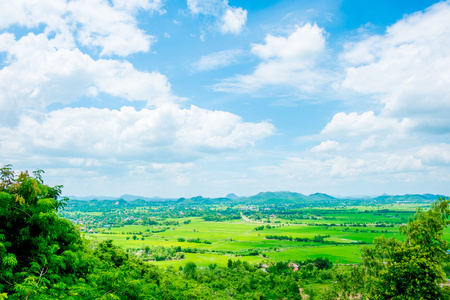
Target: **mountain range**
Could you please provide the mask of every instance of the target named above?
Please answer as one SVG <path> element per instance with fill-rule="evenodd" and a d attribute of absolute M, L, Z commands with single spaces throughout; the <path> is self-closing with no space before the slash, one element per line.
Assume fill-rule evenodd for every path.
<path fill-rule="evenodd" d="M 125 194 L 119 197 L 97 196 L 78 197 L 76 196 L 67 196 L 71 200 L 85 201 L 96 200 L 100 201 L 107 200 L 124 200 L 128 202 L 133 202 L 137 200 L 148 202 L 168 202 L 175 201 L 178 203 L 195 204 L 193 203 L 204 204 L 211 204 L 221 202 L 254 203 L 277 204 L 282 204 L 305 202 L 315 202 L 317 201 L 328 202 L 361 200 L 377 202 L 422 202 L 433 201 L 444 195 L 426 194 L 385 195 L 372 197 L 364 196 L 356 198 L 354 197 L 335 197 L 322 193 L 317 193 L 306 195 L 300 193 L 285 191 L 278 191 L 276 192 L 261 192 L 255 195 L 246 197 L 240 197 L 232 193 L 228 194 L 224 197 L 214 198 L 206 198 L 199 196 L 188 198 L 172 198 L 148 197 Z"/>

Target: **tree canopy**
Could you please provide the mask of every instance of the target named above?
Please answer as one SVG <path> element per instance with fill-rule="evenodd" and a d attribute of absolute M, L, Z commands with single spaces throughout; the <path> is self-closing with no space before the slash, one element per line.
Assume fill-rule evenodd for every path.
<path fill-rule="evenodd" d="M 435 299 L 450 299 L 450 289 L 445 284 L 445 276 L 444 267 L 450 262 L 449 251 L 449 243 L 443 239 L 444 230 L 449 223 L 450 209 L 448 200 L 440 197 L 436 202 L 432 203 L 430 209 L 426 210 L 419 209 L 406 225 L 400 228 L 400 233 L 404 236 L 403 240 L 381 237 L 374 239 L 374 246 L 367 246 L 362 248 L 363 263 L 359 266 L 354 266 L 350 269 L 338 270 L 337 283 L 331 293 L 342 299 L 349 299 L 350 295 L 361 294 L 363 298 L 379 300 L 384 299 Z"/>
<path fill-rule="evenodd" d="M 443 239 L 443 233 L 445 228 L 450 222 L 448 218 L 450 214 L 449 201 L 442 198 L 432 204 L 429 210 L 419 210 L 406 226 L 401 227 L 401 232 L 405 237 L 404 242 L 393 238 L 387 239 L 383 237 L 378 238 L 374 241 L 375 247 L 367 247 L 363 249 L 364 265 L 367 271 L 369 281 L 372 288 L 370 294 L 373 299 L 450 299 L 449 289 L 441 286 L 445 281 L 444 264 L 449 263 L 449 243 Z"/>

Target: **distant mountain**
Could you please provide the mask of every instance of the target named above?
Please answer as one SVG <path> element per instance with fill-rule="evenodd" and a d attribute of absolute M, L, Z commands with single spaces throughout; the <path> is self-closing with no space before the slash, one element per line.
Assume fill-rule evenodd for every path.
<path fill-rule="evenodd" d="M 138 200 L 130 201 L 132 205 L 137 206 L 146 206 L 148 205 L 148 201 L 146 201 L 142 199 L 136 199 Z"/>
<path fill-rule="evenodd" d="M 234 193 L 230 193 L 228 194 L 224 197 L 230 199 L 235 200 L 241 198 L 239 197 L 235 194 Z"/>
<path fill-rule="evenodd" d="M 299 193 L 284 191 L 281 191 L 277 192 L 261 192 L 253 196 L 242 198 L 241 201 L 259 203 L 265 203 L 267 202 L 268 204 L 283 203 L 283 201 L 296 202 L 304 200 L 308 199 L 307 198 L 307 196 Z"/>
<path fill-rule="evenodd" d="M 308 200 L 318 200 L 316 201 L 324 200 L 333 201 L 340 200 L 332 196 L 322 193 L 315 193 L 308 196 Z"/>
<path fill-rule="evenodd" d="M 398 201 L 407 202 L 430 202 L 436 200 L 443 195 L 425 194 L 390 195 L 384 194 L 380 196 L 373 197 L 367 196 L 355 197 L 341 197 L 337 198 L 323 193 L 315 193 L 308 196 L 300 193 L 285 191 L 279 191 L 277 192 L 261 192 L 255 195 L 247 197 L 239 197 L 233 193 L 226 194 L 226 197 L 212 198 L 204 198 L 200 196 L 189 198 L 181 198 L 177 199 L 173 198 L 149 197 L 140 196 L 125 194 L 119 197 L 97 196 L 80 197 L 72 196 L 67 197 L 73 201 L 90 201 L 94 200 L 99 201 L 114 202 L 119 200 L 139 206 L 145 205 L 146 202 L 170 202 L 188 204 L 207 204 L 230 203 L 244 203 L 267 204 L 284 204 L 307 203 L 320 202 L 351 201 L 363 201 L 367 203 L 373 202 L 376 203 L 393 203 Z"/>
<path fill-rule="evenodd" d="M 153 199 L 146 197 L 142 196 L 138 196 L 134 195 L 125 194 L 119 197 L 119 198 L 123 199 L 129 202 L 137 200 L 153 201 L 151 200 Z"/>
<path fill-rule="evenodd" d="M 106 200 L 118 200 L 119 198 L 120 197 L 106 196 L 93 196 L 95 195 L 89 196 L 81 197 L 70 195 L 72 196 L 64 196 L 71 200 L 88 201 L 93 200 L 97 200 L 101 201 Z"/>
<path fill-rule="evenodd" d="M 205 204 L 213 204 L 228 203 L 232 200 L 228 198 L 219 197 L 221 198 L 204 198 L 201 196 L 195 196 L 197 197 L 187 198 L 181 198 L 176 201 L 178 203 L 182 203 L 183 205 L 188 204 L 186 205 Z"/>
<path fill-rule="evenodd" d="M 407 202 L 417 202 L 430 201 L 434 201 L 438 199 L 438 197 L 445 197 L 441 195 L 427 194 L 416 194 L 394 195 L 388 195 L 384 194 L 384 195 L 373 198 L 374 200 L 379 201 L 385 201 L 394 202 L 398 201 Z"/>
<path fill-rule="evenodd" d="M 128 202 L 139 200 L 149 201 L 153 202 L 172 201 L 177 200 L 173 198 L 171 198 L 151 197 L 137 196 L 135 195 L 125 194 L 119 197 L 101 196 L 87 196 L 83 197 L 73 196 L 66 196 L 71 200 L 88 201 L 93 200 L 97 200 L 101 201 L 106 200 L 117 200 L 122 199 Z"/>

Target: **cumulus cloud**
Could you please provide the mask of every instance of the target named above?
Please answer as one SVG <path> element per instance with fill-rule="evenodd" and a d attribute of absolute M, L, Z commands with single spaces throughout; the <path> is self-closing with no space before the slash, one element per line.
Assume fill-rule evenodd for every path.
<path fill-rule="evenodd" d="M 195 15 L 201 14 L 217 18 L 218 22 L 218 27 L 220 31 L 224 34 L 240 34 L 245 25 L 247 20 L 247 11 L 239 7 L 233 7 L 228 5 L 228 0 L 187 0 L 187 5 L 190 12 Z"/>
<path fill-rule="evenodd" d="M 101 0 L 78 0 L 70 2 L 69 9 L 76 23 L 79 24 L 76 36 L 81 45 L 93 47 L 100 47 L 102 50 L 100 55 L 116 55 L 125 56 L 137 52 L 145 52 L 149 50 L 152 37 L 136 26 L 136 21 L 134 17 L 123 10 L 116 9 L 105 1 Z"/>
<path fill-rule="evenodd" d="M 17 126 L 12 128 L 0 128 L 0 149 L 3 154 L 13 156 L 17 153 L 17 149 L 23 149 L 21 155 L 28 153 L 41 154 L 51 154 L 55 157 L 105 159 L 112 158 L 122 160 L 134 160 L 140 158 L 150 158 L 155 162 L 180 161 L 197 158 L 200 154 L 233 151 L 250 146 L 256 141 L 274 134 L 274 126 L 267 122 L 255 123 L 243 122 L 239 116 L 223 111 L 212 111 L 192 106 L 184 110 L 174 104 L 167 104 L 154 109 L 147 109 L 137 110 L 132 107 L 123 107 L 119 110 L 87 108 L 67 108 L 40 115 L 24 115 Z"/>
<path fill-rule="evenodd" d="M 206 71 L 221 68 L 233 63 L 237 61 L 238 57 L 242 55 L 243 51 L 239 49 L 233 50 L 226 50 L 205 55 L 200 58 L 201 59 L 194 64 L 194 68 L 198 71 Z"/>
<path fill-rule="evenodd" d="M 426 164 L 435 166 L 442 165 L 450 165 L 450 144 L 442 143 L 438 145 L 432 145 L 424 146 L 417 152 L 416 156 L 426 163 Z"/>
<path fill-rule="evenodd" d="M 330 158 L 321 159 L 312 157 L 289 157 L 275 164 L 257 167 L 254 169 L 259 173 L 272 176 L 276 175 L 279 181 L 291 181 L 304 186 L 309 190 L 311 185 L 320 187 L 322 191 L 326 185 L 335 186 L 334 189 L 348 195 L 348 191 L 342 190 L 342 187 L 336 186 L 344 182 L 350 183 L 351 191 L 359 190 L 354 186 L 354 182 L 365 183 L 365 178 L 369 179 L 369 185 L 365 186 L 366 190 L 360 190 L 364 194 L 370 193 L 373 186 L 381 183 L 381 191 L 386 181 L 393 180 L 398 181 L 403 179 L 417 181 L 422 178 L 422 174 L 432 171 L 429 167 L 423 164 L 421 160 L 413 155 L 393 153 L 389 154 L 379 153 L 367 153 L 349 157 L 340 155 Z"/>
<path fill-rule="evenodd" d="M 312 26 L 309 22 L 302 27 L 297 26 L 295 31 L 291 33 L 288 37 L 279 36 L 275 36 L 268 34 L 265 39 L 265 44 L 253 44 L 251 52 L 263 59 L 277 58 L 284 59 L 297 58 L 305 64 L 318 53 L 324 50 L 325 46 L 324 30 L 315 24 L 313 25 Z"/>
<path fill-rule="evenodd" d="M 222 25 L 220 28 L 221 32 L 225 34 L 227 33 L 238 34 L 240 33 L 246 22 L 247 18 L 247 11 L 239 7 L 239 8 L 228 8 L 222 18 Z"/>
<path fill-rule="evenodd" d="M 450 122 L 448 116 L 450 107 L 450 1 L 438 3 L 423 11 L 409 15 L 386 29 L 385 34 L 369 36 L 365 33 L 359 41 L 347 43 L 341 56 L 345 69 L 345 77 L 341 84 L 343 90 L 355 92 L 380 107 L 380 111 L 352 112 L 342 112 L 335 114 L 317 138 L 325 141 L 312 149 L 319 149 L 331 140 L 337 141 L 342 148 L 338 153 L 342 157 L 334 163 L 334 174 L 348 175 L 355 174 L 363 174 L 361 170 L 386 172 L 403 170 L 408 171 L 408 164 L 414 170 L 448 164 L 448 139 L 450 132 Z M 371 153 L 370 157 L 366 156 L 367 150 Z M 429 143 L 433 146 L 423 146 Z"/>
<path fill-rule="evenodd" d="M 366 135 L 381 132 L 405 131 L 413 127 L 410 120 L 406 118 L 400 121 L 393 118 L 389 118 L 375 115 L 373 111 L 370 111 L 359 114 L 354 112 L 348 114 L 343 112 L 335 114 L 330 122 L 325 127 L 322 131 L 322 134 L 327 135 L 347 135 L 351 136 L 362 135 Z"/>
<path fill-rule="evenodd" d="M 17 25 L 32 28 L 45 25 L 44 34 L 48 35 L 55 34 L 57 39 L 64 41 L 67 47 L 74 47 L 78 43 L 84 46 L 101 48 L 100 55 L 116 55 L 125 56 L 138 52 L 147 52 L 154 38 L 137 27 L 137 22 L 134 16 L 139 10 L 162 12 L 162 4 L 160 0 L 137 0 L 129 1 L 117 0 L 111 3 L 105 0 L 78 0 L 68 1 L 64 0 L 46 1 L 25 1 L 13 1 L 9 3 L 4 2 L 0 3 L 0 28 L 7 28 L 13 25 Z"/>
<path fill-rule="evenodd" d="M 88 55 L 83 53 L 77 48 L 71 49 L 59 48 L 57 41 L 48 39 L 44 34 L 36 35 L 31 33 L 16 41 L 11 34 L 0 34 L 0 49 L 4 49 L 8 54 L 9 65 L 0 70 L 0 107 L 3 111 L 14 108 L 43 107 L 56 102 L 69 103 L 85 95 L 91 96 L 101 92 L 126 99 L 130 101 L 145 101 L 149 105 L 155 105 L 174 100 L 171 95 L 170 86 L 165 76 L 156 72 L 144 72 L 136 70 L 131 64 L 125 61 L 99 59 L 95 60 Z"/>
<path fill-rule="evenodd" d="M 430 131 L 449 132 L 450 122 L 447 113 L 450 109 L 450 2 L 444 1 L 434 5 L 422 12 L 415 13 L 405 17 L 387 29 L 384 35 L 369 36 L 357 42 L 348 43 L 342 56 L 347 65 L 345 78 L 341 86 L 363 94 L 371 95 L 384 106 L 381 115 L 388 117 L 409 117 L 421 128 Z"/>
<path fill-rule="evenodd" d="M 214 86 L 215 91 L 221 91 L 247 93 L 252 92 L 267 86 L 290 86 L 305 92 L 317 91 L 318 86 L 323 86 L 329 79 L 327 75 L 316 65 L 318 59 L 325 49 L 325 31 L 315 24 L 308 23 L 301 27 L 297 26 L 295 30 L 288 37 L 267 35 L 264 44 L 256 44 L 252 45 L 251 52 L 262 60 L 253 73 L 249 75 L 238 75 L 232 78 L 225 79 L 220 83 Z"/>
<path fill-rule="evenodd" d="M 312 148 L 311 151 L 312 152 L 327 152 L 339 149 L 339 142 L 332 140 L 328 140 L 322 142 L 318 145 Z"/>
<path fill-rule="evenodd" d="M 37 26 L 40 24 L 45 24 L 50 27 L 50 30 L 56 30 L 58 25 L 62 25 L 66 23 L 63 16 L 68 9 L 68 3 L 64 0 L 53 0 L 31 1 L 21 0 L 23 1 L 0 2 L 0 28 L 7 28 L 12 25 L 24 26 L 30 28 Z"/>

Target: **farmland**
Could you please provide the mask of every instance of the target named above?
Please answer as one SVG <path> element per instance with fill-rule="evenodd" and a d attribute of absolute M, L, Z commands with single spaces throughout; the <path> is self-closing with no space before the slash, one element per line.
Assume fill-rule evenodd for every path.
<path fill-rule="evenodd" d="M 109 239 L 127 251 L 157 265 L 179 267 L 188 262 L 194 262 L 199 266 L 205 267 L 211 264 L 225 266 L 230 258 L 257 264 L 285 261 L 299 261 L 321 257 L 327 258 L 334 263 L 341 264 L 361 262 L 360 248 L 364 245 L 370 244 L 379 236 L 403 238 L 399 233 L 400 226 L 404 225 L 415 212 L 417 208 L 427 209 L 430 201 L 385 201 L 384 203 L 359 200 L 348 201 L 347 205 L 342 205 L 342 201 L 319 201 L 285 205 L 281 200 L 276 203 L 245 203 L 233 202 L 228 199 L 195 201 L 189 199 L 182 202 L 165 202 L 157 203 L 138 200 L 133 202 L 119 201 L 70 201 L 62 215 L 76 224 L 88 239 L 96 243 Z M 444 236 L 449 241 L 450 232 L 446 230 Z"/>

